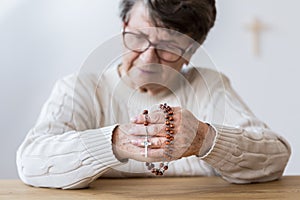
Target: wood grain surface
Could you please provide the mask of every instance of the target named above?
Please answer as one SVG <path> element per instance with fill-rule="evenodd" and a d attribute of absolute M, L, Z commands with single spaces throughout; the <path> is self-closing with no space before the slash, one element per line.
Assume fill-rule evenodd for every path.
<path fill-rule="evenodd" d="M 184 199 L 188 200 L 195 199 L 204 199 L 208 200 L 213 199 L 263 199 L 300 199 L 300 176 L 284 176 L 280 180 L 266 183 L 239 185 L 229 183 L 218 177 L 206 177 L 172 178 L 141 178 L 119 179 L 99 179 L 90 185 L 89 189 L 71 190 L 67 190 L 43 188 L 36 188 L 25 185 L 19 180 L 0 180 L 0 199 L 11 199 L 15 200 L 22 199 L 46 199 L 95 199 L 112 200 L 129 199 L 144 199 L 148 200 L 165 199 L 173 199 L 171 200 Z"/>

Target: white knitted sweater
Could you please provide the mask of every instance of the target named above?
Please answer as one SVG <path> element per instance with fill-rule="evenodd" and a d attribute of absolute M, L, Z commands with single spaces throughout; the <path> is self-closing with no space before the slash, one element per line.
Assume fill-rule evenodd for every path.
<path fill-rule="evenodd" d="M 116 68 L 108 69 L 100 78 L 93 74 L 87 73 L 73 74 L 57 82 L 51 95 L 43 107 L 37 122 L 27 135 L 17 152 L 17 163 L 19 176 L 24 183 L 39 187 L 70 188 L 81 188 L 86 187 L 94 180 L 100 177 L 137 177 L 142 176 L 153 177 L 142 162 L 131 160 L 123 163 L 115 157 L 112 148 L 112 133 L 117 124 L 129 123 L 131 117 L 141 113 L 145 109 L 152 109 L 154 105 L 167 102 L 170 106 L 178 106 L 188 109 L 200 120 L 213 124 L 217 132 L 213 146 L 207 154 L 201 157 L 191 156 L 171 162 L 164 176 L 206 176 L 219 175 L 230 182 L 239 183 L 261 182 L 277 179 L 281 176 L 288 161 L 291 151 L 288 142 L 283 138 L 272 131 L 262 122 L 258 120 L 242 101 L 231 87 L 228 78 L 212 70 L 189 67 L 182 71 L 183 76 L 179 80 L 177 88 L 172 88 L 173 93 L 166 92 L 155 96 L 150 96 L 146 93 L 142 93 L 126 86 L 119 76 Z"/>

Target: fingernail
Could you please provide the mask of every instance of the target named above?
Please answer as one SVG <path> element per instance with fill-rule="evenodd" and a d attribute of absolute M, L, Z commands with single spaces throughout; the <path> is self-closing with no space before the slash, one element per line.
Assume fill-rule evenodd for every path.
<path fill-rule="evenodd" d="M 138 141 L 136 140 L 131 140 L 131 142 L 130 140 L 131 144 L 136 145 L 138 144 Z"/>

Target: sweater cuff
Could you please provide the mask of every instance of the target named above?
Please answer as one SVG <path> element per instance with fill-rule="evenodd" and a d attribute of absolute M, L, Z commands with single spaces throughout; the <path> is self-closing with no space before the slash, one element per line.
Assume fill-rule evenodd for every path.
<path fill-rule="evenodd" d="M 122 164 L 115 156 L 113 152 L 112 143 L 112 134 L 117 125 L 112 125 L 114 126 L 110 126 L 94 130 L 95 131 L 82 132 L 80 136 L 81 140 L 87 151 L 90 157 L 93 162 L 94 167 L 98 169 L 103 168 L 101 169 L 106 168 Z"/>
<path fill-rule="evenodd" d="M 240 136 L 243 132 L 243 129 L 230 127 L 219 125 L 213 125 L 212 127 L 215 129 L 216 133 L 215 141 L 210 151 L 204 156 L 200 158 L 202 159 L 213 167 L 218 169 L 219 168 L 225 164 L 221 161 L 227 161 L 229 156 L 230 157 L 235 154 L 237 141 Z"/>
<path fill-rule="evenodd" d="M 198 157 L 203 158 L 207 156 L 211 151 L 213 148 L 215 144 L 217 133 L 217 132 L 216 128 L 212 125 L 208 123 L 205 123 L 208 125 L 208 129 L 204 140 L 197 156 Z"/>

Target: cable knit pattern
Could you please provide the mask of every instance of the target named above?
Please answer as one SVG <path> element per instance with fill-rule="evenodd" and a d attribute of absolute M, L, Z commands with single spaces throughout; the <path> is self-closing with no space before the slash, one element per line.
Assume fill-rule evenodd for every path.
<path fill-rule="evenodd" d="M 181 72 L 184 78 L 178 81 L 179 87 L 171 93 L 163 93 L 153 97 L 127 87 L 119 77 L 116 68 L 112 68 L 106 71 L 99 81 L 95 74 L 73 74 L 57 82 L 50 97 L 44 105 L 36 124 L 29 132 L 17 152 L 17 165 L 20 178 L 27 184 L 39 187 L 49 187 L 70 189 L 87 187 L 94 180 L 100 177 L 154 177 L 145 167 L 144 163 L 132 160 L 125 163 L 119 161 L 114 155 L 112 145 L 112 133 L 117 124 L 128 123 L 130 118 L 140 113 L 144 109 L 152 109 L 154 105 L 166 102 L 172 106 L 178 106 L 188 109 L 200 120 L 210 123 L 212 134 L 204 140 L 212 145 L 209 151 L 199 152 L 200 157 L 192 156 L 171 162 L 164 176 L 206 176 L 219 175 L 230 182 L 235 183 L 246 183 L 267 181 L 277 179 L 281 176 L 288 161 L 291 152 L 289 144 L 285 139 L 271 131 L 264 123 L 257 119 L 232 88 L 228 79 L 224 76 L 212 70 L 188 67 Z"/>

